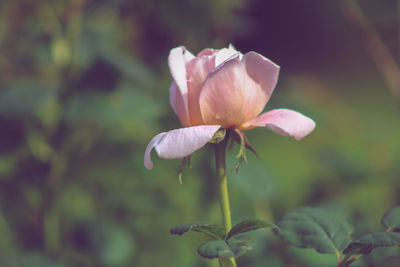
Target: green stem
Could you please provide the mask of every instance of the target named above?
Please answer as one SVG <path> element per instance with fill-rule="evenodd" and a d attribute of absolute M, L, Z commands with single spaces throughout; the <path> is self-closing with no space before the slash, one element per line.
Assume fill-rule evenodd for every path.
<path fill-rule="evenodd" d="M 223 224 L 225 227 L 225 235 L 230 231 L 232 227 L 230 206 L 229 203 L 228 185 L 227 181 L 225 157 L 226 153 L 226 146 L 228 142 L 229 137 L 227 135 L 224 140 L 218 143 L 213 144 L 215 152 L 216 169 L 217 177 L 217 182 L 222 216 Z M 236 267 L 236 263 L 235 258 L 230 258 L 231 266 Z M 221 266 L 224 266 L 224 264 L 220 262 Z"/>

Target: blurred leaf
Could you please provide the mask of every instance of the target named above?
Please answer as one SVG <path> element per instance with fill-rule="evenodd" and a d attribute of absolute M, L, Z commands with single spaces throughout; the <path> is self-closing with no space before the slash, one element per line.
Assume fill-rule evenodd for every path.
<path fill-rule="evenodd" d="M 44 125 L 50 128 L 54 127 L 59 121 L 61 116 L 62 110 L 62 108 L 58 100 L 55 96 L 50 96 L 52 97 L 48 97 L 41 107 L 38 108 L 35 113 L 37 117 L 41 120 Z"/>
<path fill-rule="evenodd" d="M 343 250 L 351 241 L 349 236 L 353 229 L 348 223 L 343 220 L 336 214 L 317 208 L 304 207 L 286 214 L 277 224 L 281 231 L 276 231 L 284 240 L 297 247 L 302 248 L 313 248 L 320 253 L 337 253 Z"/>
<path fill-rule="evenodd" d="M 238 257 L 242 255 L 252 248 L 249 243 L 249 238 L 246 236 L 236 236 L 227 241 L 219 240 L 209 241 L 201 245 L 198 249 L 198 253 L 202 256 L 209 259 L 222 257 L 227 258 L 234 257 Z"/>
<path fill-rule="evenodd" d="M 218 239 L 224 239 L 225 235 L 225 231 L 223 226 L 219 224 L 214 224 L 202 222 L 191 222 L 193 223 L 188 223 L 179 225 L 172 228 L 170 231 L 171 234 L 180 235 L 184 234 L 185 233 L 190 230 L 203 233 L 213 238 Z"/>
<path fill-rule="evenodd" d="M 363 166 L 359 158 L 355 157 L 351 157 L 343 152 L 345 151 L 330 148 L 324 148 L 319 154 L 318 158 L 322 166 L 329 170 L 333 173 L 337 174 L 338 178 L 343 180 L 347 183 L 353 183 L 357 181 L 361 181 L 364 176 L 366 175 L 368 166 Z"/>
<path fill-rule="evenodd" d="M 129 263 L 135 254 L 135 245 L 129 233 L 120 228 L 115 225 L 111 225 L 111 224 L 104 228 L 102 243 L 98 245 L 100 245 L 99 256 L 104 264 L 108 266 L 124 266 Z"/>
<path fill-rule="evenodd" d="M 5 90 L 0 91 L 0 113 L 7 114 L 19 114 L 28 112 L 32 112 L 42 107 L 50 97 L 52 97 L 55 91 L 48 88 L 42 87 L 37 81 L 33 80 L 24 80 L 16 83 L 11 87 Z"/>
<path fill-rule="evenodd" d="M 366 235 L 350 243 L 347 248 L 342 252 L 345 254 L 366 254 L 370 253 L 374 249 L 380 247 L 400 247 L 400 233 L 390 232 L 377 232 L 379 233 L 374 233 Z"/>
<path fill-rule="evenodd" d="M 92 219 L 95 215 L 95 203 L 93 199 L 93 196 L 89 190 L 85 190 L 77 185 L 72 185 L 65 188 L 64 189 L 59 197 L 62 210 L 66 214 L 68 219 L 75 220 Z"/>
<path fill-rule="evenodd" d="M 129 58 L 124 54 L 120 53 L 119 51 L 113 50 L 107 50 L 102 51 L 102 57 L 114 66 L 123 74 L 128 78 L 140 83 L 143 86 L 148 86 L 151 82 L 155 80 L 152 73 L 147 69 L 145 65 L 141 64 L 141 62 Z"/>
<path fill-rule="evenodd" d="M 27 137 L 27 143 L 34 157 L 41 161 L 45 162 L 48 160 L 52 153 L 52 148 L 48 143 L 44 135 L 38 132 L 33 132 L 32 130 Z"/>
<path fill-rule="evenodd" d="M 0 233 L 2 237 L 0 241 L 0 248 L 3 254 L 9 253 L 13 251 L 15 248 L 15 241 L 14 232 L 12 231 L 8 221 L 5 215 L 1 209 L 0 212 Z"/>
<path fill-rule="evenodd" d="M 248 153 L 248 164 L 244 164 L 240 167 L 240 171 L 234 175 L 230 175 L 229 179 L 235 184 L 237 188 L 245 194 L 248 198 L 262 201 L 271 199 L 271 197 L 275 195 L 277 191 L 277 188 L 275 183 L 274 178 L 264 164 L 257 159 L 252 153 Z M 227 153 L 227 169 L 232 169 L 237 161 L 235 158 L 235 153 L 231 152 Z M 233 149 L 236 151 L 236 148 Z"/>
<path fill-rule="evenodd" d="M 51 51 L 53 59 L 55 64 L 59 66 L 64 66 L 69 62 L 70 58 L 70 46 L 67 40 L 63 38 L 55 38 L 51 45 Z"/>
<path fill-rule="evenodd" d="M 0 158 L 0 179 L 5 179 L 10 178 L 10 176 L 6 176 L 15 169 L 15 160 L 13 156 L 11 155 L 1 155 Z"/>
<path fill-rule="evenodd" d="M 119 140 L 134 139 L 140 141 L 147 139 L 150 134 L 154 132 L 155 122 L 160 111 L 160 107 L 155 103 L 153 99 L 141 91 L 132 89 L 121 85 L 120 89 L 116 90 L 109 94 L 102 93 L 92 94 L 83 94 L 78 97 L 73 98 L 67 105 L 65 112 L 67 119 L 72 123 L 94 123 L 105 128 L 110 136 L 115 140 Z"/>
<path fill-rule="evenodd" d="M 264 228 L 270 228 L 270 227 L 274 228 L 278 228 L 277 226 L 271 223 L 268 223 L 258 219 L 247 219 L 237 224 L 231 229 L 226 238 L 226 239 L 230 239 L 233 236 L 242 233 L 259 229 Z"/>
<path fill-rule="evenodd" d="M 387 228 L 391 228 L 393 230 L 399 230 L 400 228 L 400 206 L 396 206 L 398 207 L 394 207 L 386 212 L 383 217 L 381 221 L 382 225 Z"/>

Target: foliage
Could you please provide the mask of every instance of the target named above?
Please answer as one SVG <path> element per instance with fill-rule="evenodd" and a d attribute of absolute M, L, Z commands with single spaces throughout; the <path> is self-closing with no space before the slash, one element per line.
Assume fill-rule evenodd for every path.
<path fill-rule="evenodd" d="M 224 266 L 230 266 L 229 258 L 241 256 L 251 249 L 250 240 L 249 236 L 241 235 L 242 233 L 264 228 L 273 228 L 277 229 L 277 226 L 258 219 L 248 219 L 238 223 L 232 227 L 232 228 L 227 234 L 224 226 L 219 224 L 203 223 L 195 222 L 183 224 L 176 226 L 171 229 L 170 233 L 176 235 L 181 235 L 190 230 L 195 232 L 199 232 L 209 236 L 212 240 L 206 242 L 199 246 L 198 252 L 202 257 L 210 259 L 219 258 L 222 262 L 226 262 Z"/>
<path fill-rule="evenodd" d="M 295 246 L 302 248 L 314 248 L 320 253 L 332 253 L 330 254 L 340 253 L 351 241 L 349 237 L 353 230 L 353 228 L 346 222 L 340 219 L 337 214 L 320 209 L 314 208 L 302 208 L 287 214 L 279 221 L 278 226 L 280 230 L 276 232 L 285 240 Z"/>
<path fill-rule="evenodd" d="M 297 247 L 302 248 L 313 248 L 320 253 L 329 253 L 337 255 L 337 259 L 338 267 L 348 266 L 361 256 L 370 253 L 377 248 L 400 247 L 400 234 L 395 232 L 389 232 L 393 229 L 389 226 L 385 232 L 378 232 L 365 235 L 351 242 L 350 235 L 352 231 L 352 227 L 335 213 L 329 212 L 316 208 L 305 207 L 289 213 L 282 218 L 278 223 L 279 229 L 277 232 L 284 240 Z M 390 217 L 392 223 L 396 224 L 400 223 L 400 218 L 395 216 L 399 207 L 395 207 L 386 212 L 382 220 L 385 221 Z M 346 257 L 342 260 L 341 256 L 342 252 Z"/>

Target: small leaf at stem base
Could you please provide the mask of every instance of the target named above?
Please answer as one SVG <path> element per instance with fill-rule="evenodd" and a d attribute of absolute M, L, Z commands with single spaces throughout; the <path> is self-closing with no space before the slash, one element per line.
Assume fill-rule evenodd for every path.
<path fill-rule="evenodd" d="M 224 239 L 225 235 L 225 227 L 219 224 L 215 224 L 204 222 L 190 222 L 192 223 L 187 223 L 183 224 L 173 227 L 170 231 L 171 234 L 177 235 L 181 235 L 185 233 L 190 230 L 196 232 L 200 232 L 205 234 L 215 239 Z"/>
<path fill-rule="evenodd" d="M 273 228 L 278 229 L 278 227 L 272 223 L 268 223 L 258 219 L 247 219 L 237 224 L 231 229 L 226 238 L 227 239 L 229 239 L 234 236 L 238 234 L 263 228 L 268 228 L 272 227 Z"/>

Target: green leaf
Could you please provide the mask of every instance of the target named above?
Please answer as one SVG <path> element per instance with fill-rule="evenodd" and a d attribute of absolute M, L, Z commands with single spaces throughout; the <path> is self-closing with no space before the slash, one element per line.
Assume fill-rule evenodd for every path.
<path fill-rule="evenodd" d="M 233 227 L 228 234 L 226 239 L 230 239 L 233 236 L 242 233 L 259 229 L 272 227 L 273 228 L 278 228 L 277 226 L 271 223 L 268 223 L 258 219 L 248 219 L 241 222 L 240 222 Z"/>
<path fill-rule="evenodd" d="M 198 251 L 199 255 L 203 257 L 211 259 L 216 258 L 223 258 L 238 257 L 242 255 L 252 248 L 249 243 L 249 237 L 245 236 L 236 236 L 227 241 L 221 240 L 208 241 L 199 246 Z"/>
<path fill-rule="evenodd" d="M 400 247 L 400 233 L 390 232 L 378 232 L 363 236 L 360 238 L 350 243 L 348 247 L 342 252 L 345 254 L 366 254 L 370 253 L 374 249 L 380 247 Z"/>
<path fill-rule="evenodd" d="M 215 258 L 224 257 L 234 257 L 234 253 L 230 250 L 229 246 L 225 241 L 221 240 L 215 240 L 213 241 L 209 241 L 199 246 L 198 251 L 199 255 L 203 257 L 211 259 Z"/>
<path fill-rule="evenodd" d="M 212 223 L 200 222 L 190 222 L 192 223 L 187 223 L 175 226 L 176 227 L 171 228 L 170 233 L 176 235 L 181 235 L 185 233 L 190 230 L 191 230 L 195 227 L 200 226 L 209 225 Z"/>
<path fill-rule="evenodd" d="M 171 234 L 180 235 L 181 235 L 185 233 L 190 230 L 192 231 L 199 232 L 203 233 L 215 239 L 224 239 L 225 235 L 225 229 L 223 225 L 203 222 L 193 222 L 189 223 L 183 224 L 173 227 L 170 231 Z"/>
<path fill-rule="evenodd" d="M 338 253 L 344 249 L 351 241 L 349 237 L 353 229 L 348 223 L 343 220 L 336 214 L 317 208 L 304 207 L 287 214 L 279 221 L 277 225 L 280 229 L 280 231 L 275 231 L 281 238 L 293 245 L 300 248 L 313 248 L 320 253 L 329 253 L 331 254 Z"/>
<path fill-rule="evenodd" d="M 397 206 L 387 211 L 384 215 L 381 221 L 382 225 L 388 229 L 395 230 L 400 230 L 400 206 Z"/>
<path fill-rule="evenodd" d="M 249 250 L 252 248 L 249 242 L 250 241 L 250 237 L 244 235 L 240 235 L 240 236 L 237 235 L 227 240 L 227 242 L 231 251 L 234 253 L 235 257 L 238 257 L 244 254 Z"/>
<path fill-rule="evenodd" d="M 216 224 L 211 224 L 213 225 L 208 225 L 198 226 L 191 229 L 192 231 L 199 232 L 203 233 L 213 238 L 223 240 L 225 236 L 225 229 L 222 225 Z"/>

